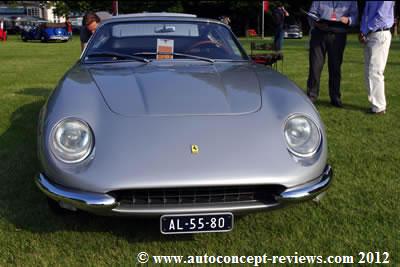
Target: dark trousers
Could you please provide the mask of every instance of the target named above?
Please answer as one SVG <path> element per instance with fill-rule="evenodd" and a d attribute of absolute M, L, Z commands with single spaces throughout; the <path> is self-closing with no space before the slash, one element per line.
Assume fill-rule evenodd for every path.
<path fill-rule="evenodd" d="M 274 48 L 277 52 L 278 51 L 282 50 L 283 45 L 284 33 L 283 26 L 277 26 L 275 30 L 274 41 Z"/>
<path fill-rule="evenodd" d="M 346 33 L 339 33 L 327 32 L 317 29 L 313 29 L 311 34 L 309 58 L 309 75 L 307 85 L 307 95 L 317 98 L 319 94 L 321 73 L 325 62 L 326 53 L 328 56 L 329 84 L 329 94 L 332 101 L 340 100 L 341 95 L 340 91 L 341 71 L 341 66 L 343 59 L 343 55 L 346 43 L 347 35 Z"/>

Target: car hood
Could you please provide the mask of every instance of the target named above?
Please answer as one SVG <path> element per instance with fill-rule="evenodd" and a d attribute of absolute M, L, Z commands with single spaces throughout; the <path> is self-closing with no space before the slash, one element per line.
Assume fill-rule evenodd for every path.
<path fill-rule="evenodd" d="M 253 113 L 261 108 L 261 97 L 259 81 L 250 63 L 219 63 L 213 64 L 189 61 L 169 61 L 167 62 L 152 62 L 147 64 L 135 63 L 96 64 L 89 67 L 89 72 L 104 98 L 109 108 L 115 113 L 125 116 L 132 116 L 155 115 L 159 116 L 170 115 L 215 115 L 222 114 L 227 115 Z"/>
<path fill-rule="evenodd" d="M 312 119 L 323 129 L 317 111 L 304 93 L 284 76 L 270 68 L 256 64 L 249 66 L 245 64 L 219 64 L 211 65 L 199 62 L 198 67 L 204 70 L 205 75 L 219 77 L 218 86 L 206 84 L 211 91 L 210 102 L 215 101 L 212 97 L 227 101 L 233 108 L 242 107 L 239 102 L 242 97 L 249 104 L 251 99 L 260 105 L 260 98 L 257 87 L 260 83 L 262 98 L 262 108 L 255 112 L 241 116 L 236 115 L 174 116 L 153 116 L 145 114 L 155 114 L 155 109 L 139 110 L 143 116 L 124 116 L 110 111 L 87 68 L 93 73 L 95 80 L 99 82 L 101 75 L 117 72 L 114 64 L 109 64 L 109 71 L 99 66 L 77 65 L 66 74 L 52 94 L 42 111 L 38 132 L 39 156 L 45 174 L 54 182 L 63 186 L 91 192 L 108 192 L 116 190 L 139 188 L 165 188 L 240 185 L 278 184 L 290 187 L 304 183 L 319 176 L 326 165 L 327 143 L 323 142 L 321 152 L 309 161 L 304 162 L 292 157 L 288 150 L 283 131 L 285 120 L 294 114 L 303 114 Z M 95 147 L 88 159 L 79 164 L 65 164 L 55 158 L 50 148 L 53 128 L 64 118 L 78 118 L 89 124 L 95 138 Z M 136 77 L 136 73 L 145 73 L 151 64 L 141 67 L 136 62 L 137 71 L 132 70 L 133 66 L 117 63 L 126 74 L 119 73 L 120 80 L 114 78 L 117 83 L 132 77 Z M 194 87 L 189 84 L 173 84 L 181 89 L 180 93 L 185 94 L 184 87 L 191 92 Z M 174 75 L 182 80 L 185 72 L 183 66 L 172 67 L 179 70 Z M 225 99 L 217 94 L 217 88 L 223 88 L 226 93 Z M 203 107 L 194 101 L 193 106 L 206 110 L 206 103 L 202 101 Z M 194 113 L 183 103 L 179 110 L 186 108 L 185 113 Z M 191 148 L 194 143 L 200 149 L 196 155 Z M 173 101 L 171 96 L 163 94 L 164 101 Z M 196 81 L 195 74 L 189 71 L 190 80 Z M 114 84 L 106 89 L 121 88 Z M 131 88 L 121 82 L 122 88 Z M 121 103 L 130 103 L 121 97 Z M 172 84 L 165 87 L 172 91 Z M 138 82 L 136 90 L 142 85 Z M 160 71 L 163 76 L 166 70 Z M 156 70 L 162 67 L 154 66 Z M 172 106 L 171 110 L 179 108 Z M 164 106 L 165 111 L 170 107 Z M 176 105 L 182 103 L 172 102 Z"/>

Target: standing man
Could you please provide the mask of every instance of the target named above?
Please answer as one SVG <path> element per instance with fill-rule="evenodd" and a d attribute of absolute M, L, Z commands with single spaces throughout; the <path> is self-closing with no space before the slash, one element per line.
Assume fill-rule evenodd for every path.
<path fill-rule="evenodd" d="M 275 26 L 274 47 L 275 50 L 278 51 L 282 50 L 283 45 L 284 33 L 284 23 L 285 17 L 289 16 L 289 14 L 286 10 L 282 3 L 278 3 L 277 7 L 274 9 L 272 13 Z"/>
<path fill-rule="evenodd" d="M 98 25 L 100 22 L 100 18 L 97 14 L 93 12 L 88 12 L 84 17 L 82 23 L 83 24 L 81 28 L 80 34 L 81 46 L 81 51 L 83 51 L 86 46 L 86 45 L 90 38 L 96 30 Z"/>
<path fill-rule="evenodd" d="M 4 41 L 5 39 L 3 35 L 4 35 L 3 26 L 4 28 L 3 20 L 0 19 L 0 39 Z"/>
<path fill-rule="evenodd" d="M 343 55 L 347 38 L 347 32 L 350 26 L 357 24 L 358 10 L 357 1 L 313 1 L 312 5 L 309 12 L 317 15 L 320 19 L 314 22 L 313 29 L 311 33 L 309 60 L 309 75 L 307 85 L 307 94 L 312 102 L 315 102 L 318 98 L 320 86 L 320 78 L 326 55 L 328 55 L 329 87 L 330 103 L 334 106 L 339 108 L 343 107 L 341 99 L 340 85 L 341 79 L 341 67 L 343 59 Z"/>
<path fill-rule="evenodd" d="M 2 20 L 0 20 L 0 39 L 4 41 L 6 41 L 7 37 L 7 33 L 4 26 L 4 21 Z"/>
<path fill-rule="evenodd" d="M 81 50 L 82 52 L 86 46 L 87 43 L 100 24 L 100 22 L 111 18 L 111 14 L 107 12 L 102 11 L 100 12 L 89 12 L 83 17 L 81 31 L 80 29 Z"/>
<path fill-rule="evenodd" d="M 72 38 L 72 24 L 68 15 L 66 18 L 65 26 L 66 24 L 66 29 L 71 40 Z"/>
<path fill-rule="evenodd" d="M 386 65 L 392 37 L 390 30 L 394 23 L 394 1 L 366 1 L 366 2 L 361 23 L 361 30 L 359 38 L 361 43 L 364 44 L 365 72 L 365 79 L 369 102 L 371 103 L 371 107 L 367 112 L 371 114 L 383 115 L 386 111 L 386 104 L 384 78 L 384 72 Z"/>
<path fill-rule="evenodd" d="M 220 21 L 229 26 L 231 22 L 230 17 L 228 16 L 222 16 L 220 20 Z"/>

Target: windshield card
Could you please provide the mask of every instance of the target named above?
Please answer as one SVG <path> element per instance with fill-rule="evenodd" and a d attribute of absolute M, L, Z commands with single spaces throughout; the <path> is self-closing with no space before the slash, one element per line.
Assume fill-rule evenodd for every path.
<path fill-rule="evenodd" d="M 173 59 L 174 45 L 174 40 L 166 39 L 157 39 L 157 60 L 169 59 Z"/>

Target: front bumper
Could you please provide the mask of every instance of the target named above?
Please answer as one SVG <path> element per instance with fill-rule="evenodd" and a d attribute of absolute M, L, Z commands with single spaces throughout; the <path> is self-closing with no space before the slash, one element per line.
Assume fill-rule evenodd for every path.
<path fill-rule="evenodd" d="M 303 35 L 299 33 L 285 33 L 284 36 L 285 39 L 299 39 L 303 38 Z"/>
<path fill-rule="evenodd" d="M 65 40 L 69 40 L 70 37 L 68 36 L 51 36 L 50 35 L 49 40 L 59 40 L 63 41 Z"/>
<path fill-rule="evenodd" d="M 49 197 L 60 203 L 63 206 L 67 206 L 97 214 L 108 215 L 125 215 L 148 216 L 156 216 L 164 214 L 179 213 L 183 213 L 224 212 L 228 211 L 238 213 L 275 208 L 287 204 L 300 202 L 312 199 L 326 190 L 329 186 L 333 177 L 333 170 L 328 164 L 321 175 L 317 178 L 307 183 L 291 188 L 285 190 L 277 196 L 275 196 L 275 203 L 267 203 L 257 202 L 244 204 L 226 203 L 219 205 L 183 205 L 172 207 L 158 206 L 154 206 L 147 208 L 140 208 L 136 209 L 126 208 L 120 205 L 114 197 L 108 194 L 103 194 L 81 191 L 67 188 L 50 182 L 43 174 L 39 174 L 35 181 L 40 190 Z"/>

